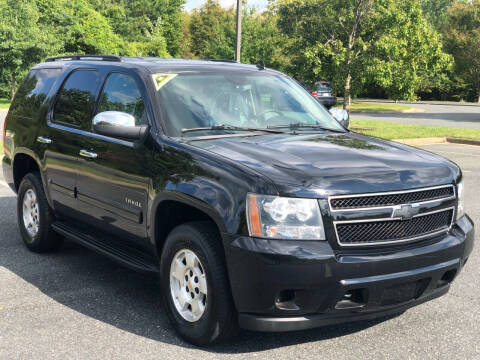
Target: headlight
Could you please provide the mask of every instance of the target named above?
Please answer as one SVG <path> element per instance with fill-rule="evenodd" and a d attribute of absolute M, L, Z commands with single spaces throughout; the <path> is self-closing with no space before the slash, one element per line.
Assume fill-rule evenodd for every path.
<path fill-rule="evenodd" d="M 312 199 L 290 198 L 251 194 L 247 194 L 247 219 L 250 236 L 277 239 L 321 240 L 325 240 L 325 234 L 319 206 L 317 200 Z"/>
<path fill-rule="evenodd" d="M 457 220 L 465 214 L 464 203 L 464 187 L 463 180 L 457 183 L 457 195 L 458 199 L 457 214 Z"/>

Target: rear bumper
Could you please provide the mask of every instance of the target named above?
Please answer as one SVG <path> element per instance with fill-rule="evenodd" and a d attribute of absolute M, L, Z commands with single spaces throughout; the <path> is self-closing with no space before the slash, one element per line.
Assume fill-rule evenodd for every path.
<path fill-rule="evenodd" d="M 331 107 L 337 104 L 337 98 L 335 97 L 326 97 L 318 96 L 320 97 L 316 97 L 317 101 L 321 103 L 323 105 L 327 107 Z"/>
<path fill-rule="evenodd" d="M 286 331 L 306 329 L 325 325 L 377 318 L 398 313 L 447 293 L 451 283 L 461 270 L 473 248 L 474 234 L 473 224 L 468 217 L 462 217 L 450 233 L 429 241 L 415 244 L 388 252 L 359 251 L 347 253 L 335 253 L 327 242 L 272 241 L 240 237 L 234 238 L 227 244 L 226 253 L 233 296 L 239 315 L 240 326 L 249 330 L 264 331 Z"/>
<path fill-rule="evenodd" d="M 13 169 L 10 157 L 4 156 L 2 160 L 2 164 L 1 165 L 3 174 L 3 178 L 4 180 L 14 192 L 16 192 L 15 185 L 14 187 Z"/>

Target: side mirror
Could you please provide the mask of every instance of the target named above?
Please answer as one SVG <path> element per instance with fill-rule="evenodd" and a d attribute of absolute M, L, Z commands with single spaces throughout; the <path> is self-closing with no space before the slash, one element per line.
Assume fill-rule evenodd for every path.
<path fill-rule="evenodd" d="M 96 132 L 102 135 L 119 138 L 124 138 L 134 140 L 141 139 L 149 127 L 147 125 L 135 126 L 135 116 L 119 111 L 107 111 L 96 114 L 93 120 L 93 127 Z"/>
<path fill-rule="evenodd" d="M 349 125 L 349 116 L 347 111 L 343 109 L 337 108 L 331 108 L 329 111 L 332 116 L 344 127 L 348 129 Z"/>

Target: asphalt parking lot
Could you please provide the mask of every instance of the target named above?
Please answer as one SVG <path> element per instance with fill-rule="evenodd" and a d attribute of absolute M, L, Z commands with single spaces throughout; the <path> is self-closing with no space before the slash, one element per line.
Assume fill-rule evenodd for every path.
<path fill-rule="evenodd" d="M 194 359 L 227 358 L 250 359 L 254 358 L 275 359 L 480 359 L 480 290 L 479 286 L 480 248 L 478 241 L 467 265 L 446 296 L 412 309 L 400 316 L 376 321 L 361 322 L 292 333 L 269 334 L 242 332 L 231 342 L 208 349 L 198 349 L 183 342 L 177 338 L 167 320 L 154 277 L 142 275 L 121 267 L 103 257 L 72 243 L 67 243 L 59 254 L 39 255 L 28 252 L 21 242 L 16 223 L 16 198 L 0 179 L 0 359 Z M 480 147 L 445 144 L 424 147 L 456 161 L 463 169 L 466 181 L 466 207 L 472 218 L 478 222 L 480 218 L 480 204 L 478 192 L 480 185 Z"/>

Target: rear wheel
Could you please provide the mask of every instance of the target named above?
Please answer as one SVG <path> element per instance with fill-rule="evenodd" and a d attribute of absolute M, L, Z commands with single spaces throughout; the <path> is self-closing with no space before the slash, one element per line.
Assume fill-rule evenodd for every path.
<path fill-rule="evenodd" d="M 201 222 L 193 222 L 176 227 L 168 237 L 164 246 L 161 259 L 161 280 L 162 292 L 168 315 L 175 329 L 183 339 L 197 345 L 208 345 L 222 341 L 235 333 L 237 329 L 237 320 L 232 298 L 225 265 L 223 252 L 218 234 L 209 223 Z"/>
<path fill-rule="evenodd" d="M 17 198 L 17 217 L 18 223 L 23 240 L 26 246 L 32 251 L 41 253 L 42 252 L 54 251 L 60 248 L 64 240 L 50 228 L 54 218 L 46 198 L 42 183 L 39 174 L 29 173 L 22 180 L 19 187 Z"/>

